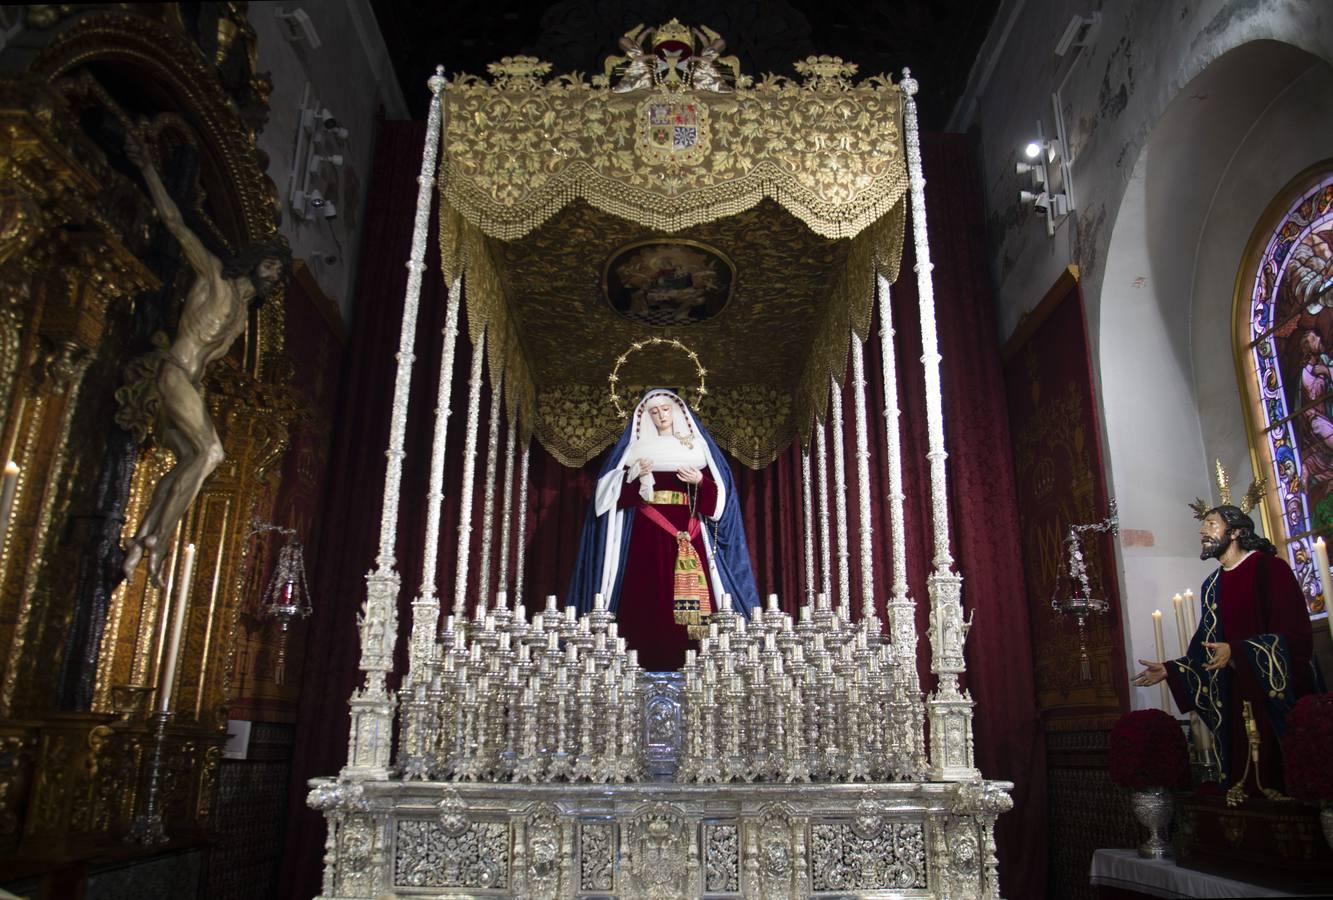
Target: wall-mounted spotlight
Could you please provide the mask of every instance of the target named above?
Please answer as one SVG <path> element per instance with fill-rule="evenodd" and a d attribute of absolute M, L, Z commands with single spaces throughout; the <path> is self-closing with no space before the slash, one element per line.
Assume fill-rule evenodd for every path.
<path fill-rule="evenodd" d="M 300 105 L 300 123 L 297 129 L 296 144 L 287 192 L 289 207 L 295 217 L 305 220 L 321 217 L 327 220 L 337 217 L 337 207 L 312 186 L 317 183 L 328 185 L 326 166 L 338 170 L 346 164 L 344 154 L 328 152 L 336 147 L 335 141 L 346 141 L 350 131 L 340 123 L 331 110 L 321 104 L 312 96 L 311 87 L 307 82 Z"/>
<path fill-rule="evenodd" d="M 1073 207 L 1071 191 L 1072 187 L 1068 161 L 1064 158 L 1064 148 L 1061 139 L 1046 139 L 1041 121 L 1037 121 L 1036 138 L 1024 144 L 1021 153 L 1028 161 L 1019 160 L 1015 165 L 1016 175 L 1030 175 L 1035 186 L 1042 188 L 1040 192 L 1020 190 L 1019 197 L 1021 204 L 1031 204 L 1044 213 L 1048 236 L 1054 236 L 1057 220 L 1066 216 Z M 1059 191 L 1053 189 L 1051 179 L 1054 173 L 1049 167 L 1058 164 Z M 1063 133 L 1063 123 L 1057 119 L 1057 130 Z"/>
<path fill-rule="evenodd" d="M 1019 195 L 1021 203 L 1030 204 L 1046 213 L 1048 220 L 1054 218 L 1067 215 L 1069 211 L 1068 199 L 1064 193 L 1051 193 L 1044 191 L 1037 193 L 1029 191 L 1020 191 Z"/>
<path fill-rule="evenodd" d="M 319 215 L 326 219 L 331 219 L 337 217 L 337 210 L 335 204 L 324 197 L 321 191 L 315 189 L 306 196 L 306 217 L 313 215 Z"/>
<path fill-rule="evenodd" d="M 1015 169 L 1017 175 L 1031 174 L 1034 182 L 1039 185 L 1045 185 L 1047 181 L 1047 173 L 1045 165 L 1041 163 L 1028 163 L 1020 161 L 1016 163 Z"/>
<path fill-rule="evenodd" d="M 274 10 L 274 15 L 282 24 L 285 36 L 291 43 L 303 43 L 313 50 L 317 50 L 322 44 L 309 14 L 305 10 L 297 8 L 288 13 L 282 6 L 277 6 Z"/>

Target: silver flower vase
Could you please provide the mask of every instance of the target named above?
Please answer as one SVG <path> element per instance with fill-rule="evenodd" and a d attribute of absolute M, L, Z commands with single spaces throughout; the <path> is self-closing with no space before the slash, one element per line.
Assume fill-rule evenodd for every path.
<path fill-rule="evenodd" d="M 1164 859 L 1170 856 L 1170 845 L 1166 837 L 1167 829 L 1173 815 L 1174 805 L 1173 798 L 1167 789 L 1159 787 L 1133 791 L 1131 795 L 1131 807 L 1137 819 L 1149 832 L 1148 837 L 1138 848 L 1139 855 L 1144 858 L 1155 859 Z"/>

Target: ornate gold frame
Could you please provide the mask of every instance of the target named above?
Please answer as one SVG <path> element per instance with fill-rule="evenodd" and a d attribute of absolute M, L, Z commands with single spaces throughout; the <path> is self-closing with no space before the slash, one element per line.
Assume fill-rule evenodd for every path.
<path fill-rule="evenodd" d="M 137 294 L 160 286 L 141 261 L 151 206 L 139 188 L 117 172 L 79 126 L 69 100 L 92 95 L 110 110 L 115 102 L 82 68 L 93 60 L 136 70 L 160 87 L 161 125 L 194 135 L 212 217 L 196 210 L 210 237 L 232 249 L 273 232 L 278 217 L 273 185 L 261 169 L 253 131 L 223 84 L 220 71 L 191 38 L 174 4 L 115 7 L 30 7 L 26 13 L 35 36 L 50 38 L 25 75 L 0 82 L 0 432 L 22 467 L 10 531 L 0 553 L 0 852 L 0 881 L 16 871 L 38 872 L 48 859 L 75 859 L 120 842 L 135 808 L 148 742 L 147 708 L 162 653 L 162 594 L 140 575 L 116 589 L 108 612 L 91 711 L 55 712 L 55 676 L 71 614 L 82 542 L 57 540 L 71 514 L 76 482 L 97 466 L 102 421 L 78 414 L 86 374 L 121 364 L 126 303 Z M 228 454 L 183 523 L 177 542 L 194 541 L 200 549 L 175 694 L 175 721 L 167 732 L 165 812 L 169 832 L 181 838 L 205 832 L 211 816 L 249 548 L 245 539 L 252 514 L 267 515 L 291 419 L 300 414 L 283 345 L 284 299 L 280 292 L 261 308 L 240 364 L 220 363 L 205 378 L 206 399 Z M 131 486 L 126 528 L 134 528 L 153 483 L 171 459 L 164 450 L 142 452 Z M 239 4 L 218 8 L 218 61 L 236 45 L 253 63 L 254 35 Z M 253 96 L 266 97 L 265 78 L 249 68 Z"/>
<path fill-rule="evenodd" d="M 665 236 L 660 238 L 647 238 L 635 240 L 621 245 L 608 254 L 602 266 L 601 287 L 603 297 L 612 310 L 623 317 L 624 313 L 614 307 L 610 295 L 609 276 L 612 264 L 625 254 L 637 248 L 658 245 L 677 245 L 695 248 L 721 259 L 727 266 L 731 275 L 727 295 L 717 313 L 703 321 L 680 326 L 693 328 L 698 325 L 705 325 L 725 314 L 736 294 L 738 279 L 738 271 L 735 263 L 728 254 L 718 248 L 704 242 L 690 239 Z"/>

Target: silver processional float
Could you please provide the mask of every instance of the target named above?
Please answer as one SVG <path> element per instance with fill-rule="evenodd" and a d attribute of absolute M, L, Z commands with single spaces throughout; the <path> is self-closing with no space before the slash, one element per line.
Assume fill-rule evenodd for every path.
<path fill-rule="evenodd" d="M 950 545 L 940 368 L 913 78 L 852 80 L 857 66 L 826 55 L 795 64 L 800 82 L 770 75 L 756 85 L 713 31 L 673 22 L 628 33 L 600 76 L 546 78 L 551 66 L 531 57 L 507 57 L 490 67 L 491 80 L 433 75 L 393 395 L 379 547 L 360 618 L 362 682 L 350 699 L 349 756 L 338 777 L 312 780 L 309 804 L 327 818 L 322 900 L 429 897 L 999 897 L 993 823 L 1012 806 L 1009 782 L 984 780 L 973 764 L 973 700 L 960 687 L 967 631 Z M 851 244 L 813 333 L 820 338 L 766 443 L 718 440 L 755 467 L 801 439 L 806 588 L 795 616 L 774 595 L 746 621 L 724 598 L 681 673 L 645 673 L 600 595 L 584 616 L 551 596 L 530 615 L 523 588 L 530 444 L 534 435 L 565 464 L 579 465 L 607 445 L 608 428 L 584 422 L 572 438 L 545 409 L 539 361 L 523 357 L 516 296 L 506 294 L 498 244 L 561 227 L 559 212 L 578 199 L 598 215 L 666 233 L 743 214 L 784 215 L 818 239 Z M 412 601 L 407 670 L 396 693 L 387 687 L 400 630 L 395 550 L 414 346 L 432 202 L 438 186 L 447 310 L 436 407 L 420 590 Z M 907 584 L 900 432 L 890 292 L 906 227 L 905 199 L 910 205 L 923 347 L 934 558 L 927 581 L 933 693 L 923 697 L 918 674 L 915 605 Z M 885 434 L 892 564 L 887 598 L 875 593 L 865 359 L 875 295 L 879 295 Z M 471 347 L 452 606 L 442 611 L 437 569 L 456 344 L 464 302 Z M 850 355 L 860 586 L 851 584 L 840 378 Z M 472 534 L 482 384 L 488 367 L 492 386 L 479 542 Z M 501 496 L 497 580 L 491 592 L 497 485 Z M 603 394 L 585 404 L 588 419 L 611 416 Z M 836 542 L 831 535 L 828 468 L 832 445 Z M 631 345 L 673 344 L 698 359 L 679 339 L 640 338 Z M 469 594 L 469 567 L 476 552 L 479 587 Z M 506 414 L 503 462 L 498 459 L 502 405 Z"/>

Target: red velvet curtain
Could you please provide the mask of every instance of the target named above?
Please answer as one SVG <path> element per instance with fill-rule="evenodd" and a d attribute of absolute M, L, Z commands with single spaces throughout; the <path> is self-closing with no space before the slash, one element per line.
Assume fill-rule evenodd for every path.
<path fill-rule="evenodd" d="M 984 231 L 973 163 L 961 135 L 924 135 L 923 144 L 943 380 L 953 550 L 964 584 L 964 606 L 977 617 L 968 641 L 966 685 L 978 705 L 975 723 L 977 764 L 987 777 L 1015 781 L 1015 808 L 997 824 L 1002 886 L 1009 896 L 1042 896 L 1046 877 L 1045 763 L 1034 701 L 1031 640 L 1022 570 L 1005 400 L 984 251 Z M 352 342 L 332 460 L 334 474 L 321 544 L 325 558 L 311 561 L 317 612 L 312 621 L 295 751 L 288 835 L 279 897 L 304 899 L 318 893 L 324 821 L 304 806 L 307 778 L 335 774 L 345 761 L 348 728 L 347 699 L 358 684 L 359 648 L 355 620 L 377 549 L 389 412 L 424 125 L 386 121 L 382 129 L 371 183 Z M 902 420 L 909 586 L 916 601 L 923 690 L 930 690 L 926 581 L 933 547 L 921 345 L 910 239 L 893 297 Z M 777 593 L 790 611 L 803 602 L 804 580 L 800 453 L 794 446 L 758 473 L 733 461 L 759 591 Z M 410 602 L 419 589 L 429 457 L 445 295 L 438 278 L 427 278 L 422 292 L 396 559 L 404 584 L 398 601 L 402 635 L 411 627 Z M 544 594 L 565 594 L 599 459 L 576 471 L 564 467 L 533 442 L 525 546 L 525 598 L 535 608 Z M 876 592 L 882 614 L 891 571 L 878 322 L 866 347 Z M 439 592 L 447 609 L 453 596 L 457 518 L 470 346 L 460 339 L 454 377 L 444 523 L 440 552 Z M 860 597 L 853 398 L 849 377 L 844 391 L 852 597 Z M 485 474 L 487 395 L 482 405 L 477 497 Z M 475 597 L 477 553 L 473 550 L 468 597 Z M 438 251 L 432 236 L 428 266 L 438 272 Z M 399 672 L 404 668 L 405 641 L 399 641 Z M 472 520 L 480 527 L 480 502 Z"/>

